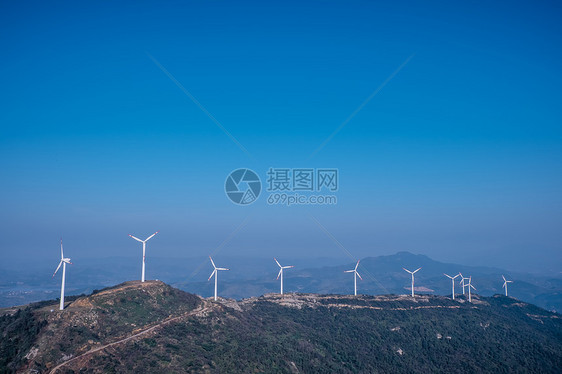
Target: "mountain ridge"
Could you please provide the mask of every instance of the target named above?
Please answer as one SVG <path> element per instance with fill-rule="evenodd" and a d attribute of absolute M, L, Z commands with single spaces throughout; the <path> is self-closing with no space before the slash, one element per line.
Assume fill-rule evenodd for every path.
<path fill-rule="evenodd" d="M 453 275 L 461 272 L 466 276 L 473 276 L 473 283 L 481 294 L 489 296 L 502 292 L 502 275 L 515 280 L 510 289 L 510 295 L 550 310 L 562 310 L 562 279 L 542 278 L 526 274 L 519 274 L 492 267 L 462 265 L 436 261 L 425 255 L 404 251 L 391 255 L 366 257 L 361 259 L 358 270 L 364 279 L 358 281 L 358 292 L 372 295 L 394 293 L 404 293 L 410 288 L 410 275 L 404 271 L 403 267 L 422 268 L 416 275 L 416 284 L 418 291 L 447 295 L 451 295 L 451 282 L 442 273 Z M 353 292 L 352 277 L 343 272 L 354 267 L 355 263 L 349 262 L 348 264 L 334 265 L 315 268 L 294 268 L 284 273 L 285 289 L 292 292 L 349 294 Z M 252 278 L 238 279 L 232 274 L 225 274 L 219 285 L 219 294 L 236 299 L 241 299 L 278 290 L 279 285 L 275 278 L 278 270 L 272 260 L 272 264 L 268 279 L 263 276 L 257 280 Z M 186 291 L 203 295 L 208 295 L 211 289 L 206 281 L 192 281 L 173 282 L 172 285 Z M 461 289 L 457 280 L 456 288 L 457 294 Z"/>
<path fill-rule="evenodd" d="M 401 267 L 423 268 L 416 275 L 416 286 L 423 287 L 418 291 L 447 295 L 451 292 L 451 283 L 442 273 L 453 275 L 460 271 L 466 276 L 473 275 L 473 283 L 480 294 L 488 296 L 503 292 L 501 274 L 514 281 L 510 286 L 510 295 L 550 310 L 562 310 L 562 277 L 544 276 L 513 272 L 492 267 L 464 265 L 437 261 L 425 255 L 403 251 L 392 255 L 372 256 L 362 258 L 359 269 L 365 280 L 357 282 L 360 293 L 374 294 L 405 293 L 410 283 L 409 275 Z M 276 279 L 278 268 L 272 258 L 239 258 L 222 255 L 218 258 L 232 270 L 222 275 L 219 284 L 219 295 L 239 299 L 275 292 L 279 289 L 279 283 Z M 340 261 L 324 259 L 315 267 L 316 262 L 287 258 L 282 261 L 297 266 L 285 273 L 285 288 L 291 292 L 347 294 L 353 292 L 352 277 L 342 272 L 355 266 L 352 260 Z M 147 273 L 150 278 L 160 279 L 175 287 L 191 293 L 207 296 L 213 293 L 213 285 L 206 280 L 212 269 L 208 258 L 182 259 L 168 259 L 147 257 Z M 67 273 L 67 294 L 86 294 L 94 290 L 138 277 L 140 266 L 131 258 L 123 261 L 108 261 L 77 263 Z M 33 301 L 58 297 L 60 283 L 51 278 L 52 270 L 49 266 L 43 271 L 36 270 L 20 280 L 11 273 L 7 275 L 0 272 L 0 306 L 26 304 Z"/>
<path fill-rule="evenodd" d="M 525 369 L 529 372 L 554 372 L 562 362 L 562 322 L 559 315 L 509 297 L 498 295 L 491 297 L 474 296 L 472 304 L 461 296 L 455 300 L 443 296 L 421 295 L 414 298 L 404 295 L 342 295 L 291 293 L 283 296 L 273 293 L 241 300 L 220 298 L 217 302 L 178 290 L 160 281 L 130 281 L 67 302 L 65 311 L 56 310 L 56 301 L 44 302 L 17 309 L 2 309 L 0 324 L 3 333 L 10 332 L 14 336 L 3 336 L 0 352 L 16 352 L 17 359 L 10 360 L 0 372 L 100 373 L 105 372 L 250 372 L 428 372 L 465 372 Z M 21 310 L 26 310 L 27 325 L 38 327 L 31 344 L 21 345 L 23 352 L 7 349 L 8 343 L 21 344 L 20 336 L 8 328 L 24 318 Z M 519 356 L 532 352 L 534 357 L 529 362 L 521 361 Z M 489 350 L 497 350 L 495 359 L 489 357 Z M 509 345 L 498 348 L 500 338 Z M 450 360 L 457 360 L 460 366 L 450 365 Z"/>

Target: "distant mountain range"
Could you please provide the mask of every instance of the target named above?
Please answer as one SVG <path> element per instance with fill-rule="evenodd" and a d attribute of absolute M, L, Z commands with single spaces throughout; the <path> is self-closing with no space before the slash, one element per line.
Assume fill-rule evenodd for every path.
<path fill-rule="evenodd" d="M 515 282 L 510 284 L 509 295 L 526 302 L 532 303 L 548 310 L 562 311 L 562 275 L 542 275 L 512 272 L 498 268 L 452 264 L 436 261 L 426 256 L 403 252 L 388 256 L 368 257 L 361 260 L 358 270 L 364 281 L 358 281 L 358 293 L 371 295 L 408 293 L 411 277 L 401 267 L 412 270 L 423 267 L 416 275 L 416 292 L 440 295 L 451 295 L 451 281 L 442 274 L 454 275 L 460 272 L 465 276 L 471 276 L 477 293 L 486 296 L 502 293 L 502 274 Z M 338 294 L 351 294 L 353 290 L 353 275 L 343 271 L 353 268 L 355 264 L 329 258 L 309 259 L 291 259 L 279 258 L 282 264 L 296 265 L 285 272 L 285 291 L 292 292 Z M 219 282 L 219 294 L 224 297 L 241 299 L 279 291 L 279 283 L 276 279 L 278 268 L 272 258 L 233 257 L 216 255 L 217 266 L 229 267 L 231 271 L 221 272 Z M 27 264 L 23 270 L 13 266 L 0 272 L 0 307 L 25 304 L 30 302 L 59 297 L 60 278 L 50 278 L 55 266 Z M 103 259 L 73 259 L 74 264 L 67 272 L 67 294 L 79 294 L 140 277 L 140 258 L 115 258 Z M 213 294 L 213 283 L 206 281 L 212 270 L 208 257 L 167 259 L 147 256 L 147 278 L 162 280 L 180 289 L 207 297 Z M 462 291 L 457 281 L 456 292 Z"/>
<path fill-rule="evenodd" d="M 292 293 L 287 295 L 269 294 L 239 301 L 221 298 L 217 302 L 173 288 L 160 281 L 131 281 L 96 292 L 88 296 L 69 298 L 63 311 L 58 311 L 58 303 L 53 300 L 18 308 L 0 309 L 0 372 L 37 373 L 137 373 L 142 372 L 175 373 L 493 373 L 501 372 L 559 373 L 562 366 L 562 320 L 558 314 L 500 295 L 492 297 L 475 296 L 471 304 L 462 296 L 454 300 L 444 296 L 422 295 L 414 298 L 405 295 L 357 296 Z"/>
<path fill-rule="evenodd" d="M 415 275 L 416 292 L 443 295 L 451 295 L 451 281 L 444 274 L 455 275 L 461 272 L 465 277 L 472 276 L 472 283 L 476 288 L 476 293 L 487 296 L 504 293 L 502 275 L 515 282 L 510 284 L 509 295 L 524 301 L 535 304 L 548 310 L 562 311 L 562 278 L 546 277 L 523 273 L 514 273 L 497 268 L 452 264 L 435 261 L 424 255 L 417 255 L 407 252 L 400 252 L 394 255 L 363 258 L 357 271 L 362 275 L 363 281 L 358 280 L 358 293 L 370 295 L 387 294 L 407 294 L 410 289 L 411 276 L 401 268 L 412 270 L 423 268 Z M 355 268 L 353 262 L 343 265 L 336 265 L 313 268 L 302 268 L 296 267 L 285 272 L 284 285 L 286 291 L 329 294 L 353 294 L 353 275 L 343 271 Z M 257 278 L 235 276 L 221 273 L 221 281 L 219 285 L 220 294 L 225 297 L 239 299 L 279 291 L 279 281 L 275 280 L 278 270 L 271 260 L 268 266 L 271 270 Z M 210 297 L 213 289 L 206 281 L 198 282 L 180 281 L 171 284 L 183 290 Z M 459 284 L 460 276 L 456 281 L 456 292 L 461 294 L 462 290 Z"/>

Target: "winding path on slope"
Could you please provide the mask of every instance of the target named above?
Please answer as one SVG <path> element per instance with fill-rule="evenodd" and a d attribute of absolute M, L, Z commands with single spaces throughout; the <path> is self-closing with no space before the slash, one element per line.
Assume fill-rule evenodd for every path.
<path fill-rule="evenodd" d="M 92 349 L 78 356 L 72 358 L 58 365 L 51 370 L 49 374 L 54 374 L 58 370 L 67 365 L 71 363 L 87 356 L 106 349 L 107 348 L 124 343 L 151 332 L 165 325 L 178 320 L 186 317 L 203 313 L 210 310 L 211 306 L 204 300 L 201 305 L 197 308 L 191 311 L 169 319 L 163 321 L 159 323 L 134 334 L 116 341 Z"/>
<path fill-rule="evenodd" d="M 201 306 L 193 310 L 172 318 L 163 321 L 134 334 L 116 341 L 92 349 L 82 354 L 72 358 L 58 365 L 51 370 L 49 374 L 54 374 L 58 370 L 65 366 L 97 352 L 102 351 L 110 347 L 124 343 L 149 333 L 167 324 L 189 316 L 195 315 L 209 311 L 213 304 L 203 299 Z M 451 306 L 429 305 L 418 306 L 407 308 L 386 308 L 370 306 L 333 304 L 323 304 L 324 307 L 334 307 L 341 308 L 345 307 L 350 308 L 384 310 L 405 310 L 403 311 L 421 309 L 456 309 L 460 308 L 460 305 Z M 287 306 L 283 302 L 279 302 L 280 305 Z"/>

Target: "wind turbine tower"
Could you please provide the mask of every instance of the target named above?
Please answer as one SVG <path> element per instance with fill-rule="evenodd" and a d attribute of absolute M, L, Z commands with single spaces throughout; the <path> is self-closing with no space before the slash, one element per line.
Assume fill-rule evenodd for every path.
<path fill-rule="evenodd" d="M 213 276 L 213 274 L 215 278 L 214 293 L 214 300 L 217 301 L 217 285 L 218 271 L 226 271 L 230 269 L 226 268 L 220 268 L 216 267 L 214 262 L 211 257 L 210 255 L 209 257 L 211 262 L 214 268 L 213 272 L 211 274 L 208 280 L 210 280 Z"/>
<path fill-rule="evenodd" d="M 354 273 L 354 294 L 356 297 L 357 293 L 357 277 L 359 277 L 362 281 L 362 278 L 358 272 L 357 270 L 359 263 L 359 259 L 354 269 L 352 270 L 345 271 L 343 272 L 350 273 Z"/>
<path fill-rule="evenodd" d="M 455 286 L 454 279 L 462 275 L 460 273 L 454 276 L 455 277 L 449 276 L 450 275 L 444 273 L 445 276 L 451 279 L 452 283 L 452 298 L 454 301 L 455 297 Z"/>
<path fill-rule="evenodd" d="M 146 242 L 156 235 L 159 231 L 157 231 L 146 239 L 144 240 L 142 240 L 130 234 L 128 235 L 132 238 L 137 241 L 141 242 L 143 245 L 142 268 L 141 282 L 145 282 L 145 258 L 146 246 Z"/>
<path fill-rule="evenodd" d="M 73 264 L 70 262 L 70 258 L 65 258 L 63 253 L 63 249 L 62 238 L 61 239 L 61 259 L 53 275 L 53 278 L 61 266 L 61 264 L 63 268 L 62 275 L 61 293 L 60 302 L 60 310 L 64 310 L 64 304 L 65 286 L 66 264 Z"/>
<path fill-rule="evenodd" d="M 504 279 L 504 283 L 502 287 L 503 288 L 505 288 L 505 295 L 507 298 L 508 294 L 508 283 L 513 283 L 513 281 L 510 281 L 506 280 L 506 279 L 502 274 L 503 281 Z"/>
<path fill-rule="evenodd" d="M 411 296 L 414 297 L 414 274 L 421 269 L 421 267 L 412 272 L 404 268 L 402 269 L 411 274 Z"/>
<path fill-rule="evenodd" d="M 461 277 L 460 283 L 462 287 L 462 294 L 465 295 L 465 288 L 467 285 L 468 284 L 464 281 L 469 279 L 470 278 L 466 278 L 461 274 L 463 273 L 459 273 L 459 274 Z"/>
<path fill-rule="evenodd" d="M 469 279 L 468 283 L 466 285 L 468 289 L 469 301 L 470 303 L 471 301 L 471 289 L 477 290 L 476 289 L 471 283 L 471 276 L 467 279 Z"/>
<path fill-rule="evenodd" d="M 275 262 L 276 262 L 280 269 L 280 270 L 277 277 L 278 280 L 280 277 L 280 294 L 283 295 L 283 270 L 286 269 L 295 267 L 293 266 L 282 266 L 274 257 Z"/>

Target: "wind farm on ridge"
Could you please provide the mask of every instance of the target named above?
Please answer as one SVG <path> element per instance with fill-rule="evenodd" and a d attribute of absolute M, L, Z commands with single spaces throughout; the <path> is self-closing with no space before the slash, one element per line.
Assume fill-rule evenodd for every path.
<path fill-rule="evenodd" d="M 468 294 L 468 301 L 472 303 L 472 290 L 477 290 L 472 283 L 472 276 L 464 277 L 460 272 L 454 276 L 443 274 L 451 280 L 451 299 L 455 301 L 455 278 L 460 277 L 459 285 L 462 286 L 462 295 Z M 65 286 L 66 270 L 66 264 L 72 264 L 69 258 L 65 258 L 63 253 L 62 238 L 61 239 L 61 259 L 52 277 L 54 277 L 62 265 L 61 293 L 60 302 L 60 310 L 64 309 Z M 146 246 L 147 242 L 160 232 L 158 231 L 143 240 L 138 238 L 130 234 L 128 235 L 135 240 L 142 243 L 141 282 L 145 282 L 146 256 L 147 255 Z M 218 272 L 231 270 L 229 268 L 217 267 L 212 257 L 208 257 L 213 268 L 212 272 L 208 279 L 209 282 L 214 276 L 214 301 L 218 300 Z M 275 258 L 272 260 L 277 264 L 279 271 L 276 279 L 280 281 L 280 289 L 279 294 L 284 296 L 284 270 L 295 267 L 292 265 L 284 266 Z M 353 295 L 358 296 L 358 289 L 357 278 L 363 280 L 358 270 L 360 263 L 359 259 L 353 269 L 343 271 L 346 273 L 353 273 Z M 410 289 L 411 297 L 415 297 L 415 274 L 423 268 L 420 267 L 413 271 L 403 268 L 402 269 L 411 275 L 411 280 Z M 513 283 L 512 279 L 508 281 L 502 274 L 501 277 L 504 280 L 502 288 L 505 289 L 505 296 L 508 296 L 507 283 Z"/>

